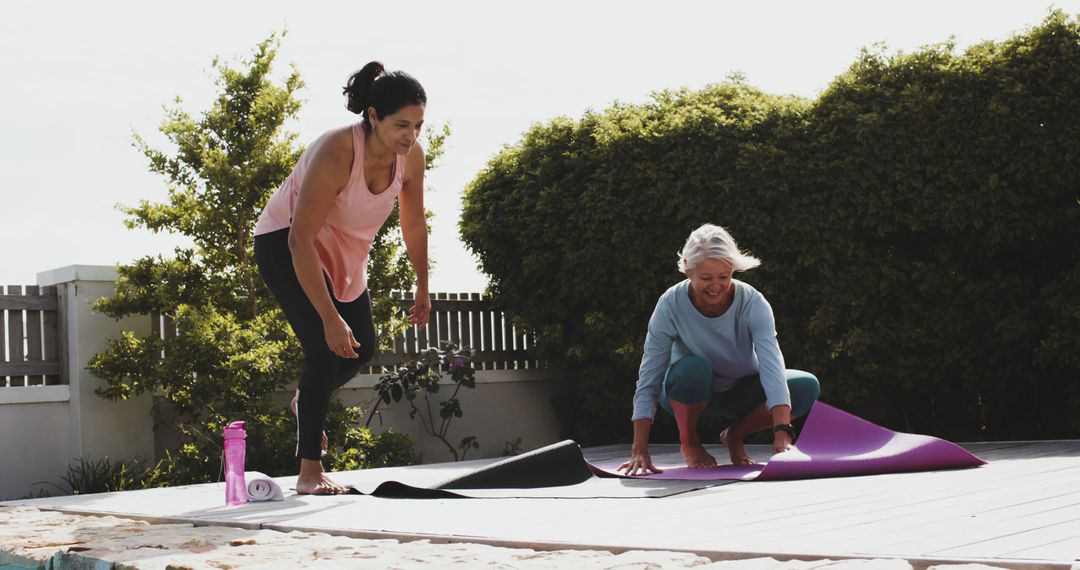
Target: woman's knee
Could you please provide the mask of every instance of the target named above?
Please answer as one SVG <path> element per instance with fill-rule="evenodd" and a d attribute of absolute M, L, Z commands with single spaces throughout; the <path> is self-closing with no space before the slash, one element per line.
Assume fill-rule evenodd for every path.
<path fill-rule="evenodd" d="M 315 351 L 306 352 L 302 376 L 302 383 L 323 385 L 328 392 L 341 387 L 363 370 L 373 358 L 375 349 L 372 343 L 355 348 L 358 358 L 341 358 L 327 349 Z"/>
<path fill-rule="evenodd" d="M 688 404 L 704 402 L 710 399 L 712 392 L 712 368 L 708 361 L 698 356 L 691 355 L 678 360 L 669 367 L 665 380 L 666 396 L 675 401 Z"/>
<path fill-rule="evenodd" d="M 356 359 L 341 359 L 336 377 L 335 376 L 334 387 L 336 389 L 341 387 L 358 374 L 366 367 L 373 357 L 374 350 L 372 349 L 365 351 L 361 348 L 355 349 L 359 355 Z"/>
<path fill-rule="evenodd" d="M 339 357 L 328 350 L 315 353 L 305 353 L 304 361 L 301 373 L 301 389 L 305 385 L 316 385 L 320 384 L 331 385 L 338 376 L 341 366 Z"/>
<path fill-rule="evenodd" d="M 820 396 L 820 383 L 814 374 L 800 370 L 787 370 L 786 373 L 788 386 L 791 397 L 792 407 L 792 416 L 800 417 L 808 413 L 812 405 Z"/>
<path fill-rule="evenodd" d="M 374 340 L 370 342 L 364 343 L 359 347 L 355 349 L 358 355 L 357 359 L 351 359 L 356 363 L 355 365 L 358 369 L 368 364 L 374 358 L 375 351 Z"/>

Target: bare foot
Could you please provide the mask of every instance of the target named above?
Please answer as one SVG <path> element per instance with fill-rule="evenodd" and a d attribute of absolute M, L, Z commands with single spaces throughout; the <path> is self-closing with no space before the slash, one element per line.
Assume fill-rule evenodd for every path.
<path fill-rule="evenodd" d="M 729 441 L 729 428 L 725 428 L 721 433 L 720 438 L 723 445 L 728 448 L 732 465 L 754 465 L 756 462 L 749 457 L 745 450 L 744 443 L 741 438 L 737 438 L 733 441 Z"/>
<path fill-rule="evenodd" d="M 310 480 L 303 480 L 298 478 L 295 487 L 297 494 L 326 495 L 343 494 L 347 493 L 348 489 L 334 482 L 323 474 L 317 478 Z"/>
<path fill-rule="evenodd" d="M 298 413 L 297 410 L 299 394 L 299 389 L 297 389 L 293 399 L 290 402 L 289 409 L 295 417 Z M 322 433 L 321 446 L 323 454 L 325 454 L 328 448 L 328 437 L 325 431 Z"/>
<path fill-rule="evenodd" d="M 322 495 L 341 494 L 348 493 L 348 489 L 334 482 L 326 476 L 322 468 L 321 462 L 313 460 L 301 459 L 300 473 L 297 479 L 295 487 L 297 494 L 303 494 Z"/>
<path fill-rule="evenodd" d="M 683 444 L 681 447 L 681 452 L 689 468 L 697 469 L 713 467 L 717 465 L 715 458 L 707 452 L 703 446 L 699 444 Z"/>

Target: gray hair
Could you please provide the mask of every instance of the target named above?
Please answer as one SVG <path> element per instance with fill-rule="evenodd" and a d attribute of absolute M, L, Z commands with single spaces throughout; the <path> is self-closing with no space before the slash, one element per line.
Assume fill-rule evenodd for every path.
<path fill-rule="evenodd" d="M 678 267 L 681 272 L 685 273 L 694 268 L 705 259 L 710 259 L 722 261 L 729 263 L 735 271 L 744 271 L 760 266 L 761 260 L 739 250 L 737 244 L 727 230 L 722 227 L 711 224 L 705 224 L 691 233 L 679 255 Z"/>

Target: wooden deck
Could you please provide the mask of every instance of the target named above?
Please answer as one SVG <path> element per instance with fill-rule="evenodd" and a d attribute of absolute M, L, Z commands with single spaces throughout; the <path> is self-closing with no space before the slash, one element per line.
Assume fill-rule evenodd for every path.
<path fill-rule="evenodd" d="M 615 551 L 646 549 L 690 551 L 718 560 L 771 556 L 778 559 L 903 558 L 920 568 L 936 563 L 976 562 L 1012 568 L 1069 568 L 1080 561 L 1080 440 L 1048 442 L 1012 442 L 969 444 L 963 446 L 991 463 L 975 469 L 778 482 L 737 482 L 660 498 L 609 499 L 549 498 L 417 500 L 383 499 L 363 496 L 309 497 L 287 493 L 285 502 L 252 504 L 232 509 L 223 507 L 223 485 L 217 484 L 106 494 L 5 502 L 77 514 L 106 514 L 148 520 L 269 529 L 315 531 L 347 536 L 472 542 L 543 549 L 600 548 Z M 386 479 L 429 485 L 492 460 L 340 473 L 337 480 L 358 485 Z M 627 445 L 585 450 L 593 462 L 625 457 Z M 674 461 L 677 446 L 654 446 L 653 455 L 657 462 Z M 751 454 L 762 461 L 768 458 L 767 448 L 751 447 Z M 277 480 L 288 489 L 294 478 L 281 478 Z M 602 484 L 623 485 L 617 479 Z"/>

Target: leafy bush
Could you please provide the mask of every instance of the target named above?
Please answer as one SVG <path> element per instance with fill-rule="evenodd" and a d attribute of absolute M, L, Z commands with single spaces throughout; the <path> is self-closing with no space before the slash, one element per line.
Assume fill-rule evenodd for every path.
<path fill-rule="evenodd" d="M 161 460 L 151 465 L 146 460 L 137 458 L 124 461 L 114 461 L 105 457 L 100 459 L 82 458 L 68 468 L 67 473 L 62 479 L 73 494 L 85 494 L 143 489 L 167 486 L 171 475 L 168 467 L 172 464 L 167 460 Z"/>
<path fill-rule="evenodd" d="M 539 351 L 572 379 L 572 393 L 557 404 L 566 434 L 589 444 L 628 439 L 631 398 L 648 318 L 661 291 L 682 278 L 675 268 L 676 253 L 691 230 L 706 221 L 728 226 L 740 244 L 765 260 L 762 267 L 741 276 L 764 293 L 773 305 L 788 366 L 814 371 L 823 381 L 823 398 L 889 426 L 959 438 L 1058 438 L 1080 427 L 1080 303 L 1078 299 L 1080 224 L 1080 105 L 1080 23 L 1056 11 L 1040 25 L 1004 42 L 979 44 L 960 54 L 948 43 L 894 56 L 869 49 L 815 101 L 765 94 L 736 80 L 694 91 L 663 91 L 643 106 L 619 104 L 576 120 L 561 118 L 533 127 L 514 145 L 497 154 L 467 188 L 460 232 L 490 278 L 494 299 L 522 325 L 538 331 Z"/>
<path fill-rule="evenodd" d="M 338 437 L 333 438 L 331 447 L 328 451 L 326 465 L 332 471 L 340 471 L 419 464 L 422 460 L 422 455 L 415 450 L 415 442 L 410 435 L 395 432 L 391 429 L 376 434 L 361 424 L 362 411 L 357 407 L 340 408 L 334 413 L 341 413 L 346 416 L 337 421 L 338 425 L 346 426 L 344 432 Z"/>

